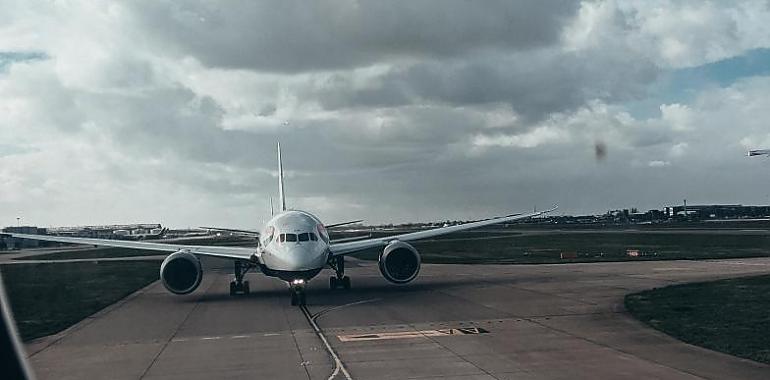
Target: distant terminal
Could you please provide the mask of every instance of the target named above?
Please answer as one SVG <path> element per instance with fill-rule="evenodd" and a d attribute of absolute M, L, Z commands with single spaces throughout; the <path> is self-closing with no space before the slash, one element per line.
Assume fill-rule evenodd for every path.
<path fill-rule="evenodd" d="M 750 150 L 747 155 L 748 156 L 750 157 L 755 156 L 766 156 L 770 157 L 770 149 L 758 149 L 756 150 Z"/>

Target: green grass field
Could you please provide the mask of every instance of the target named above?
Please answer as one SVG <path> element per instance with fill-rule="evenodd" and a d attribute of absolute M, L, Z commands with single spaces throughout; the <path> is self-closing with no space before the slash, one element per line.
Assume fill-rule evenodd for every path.
<path fill-rule="evenodd" d="M 650 290 L 626 296 L 625 303 L 627 310 L 637 318 L 650 326 L 685 342 L 718 351 L 753 360 L 770 364 L 770 335 L 767 330 L 770 323 L 770 275 L 724 280 L 710 282 L 679 285 Z"/>
<path fill-rule="evenodd" d="M 554 231 L 543 233 L 533 233 L 526 231 L 498 230 L 478 230 L 452 234 L 433 239 L 413 243 L 426 263 L 463 263 L 468 264 L 481 263 L 518 264 L 644 260 L 743 258 L 770 256 L 770 235 L 741 233 L 737 231 L 715 231 L 711 233 L 701 233 L 682 231 Z M 26 260 L 53 259 L 82 259 L 153 255 L 164 254 L 153 251 L 118 248 L 101 248 L 97 249 L 47 254 L 27 257 Z M 193 240 L 189 244 L 204 245 L 216 244 L 248 246 L 255 246 L 255 240 L 222 238 L 209 240 Z M 361 253 L 356 257 L 373 260 L 377 258 L 381 251 L 377 249 Z M 574 252 L 578 257 L 573 259 L 561 259 L 561 252 Z M 636 258 L 627 256 L 627 250 L 639 250 L 642 256 Z M 375 232 L 372 237 L 380 237 L 395 233 Z M 334 237 L 346 237 L 342 233 Z"/>
<path fill-rule="evenodd" d="M 127 257 L 146 256 L 163 255 L 164 252 L 123 248 L 115 248 L 101 247 L 92 249 L 82 250 L 66 251 L 58 253 L 51 253 L 24 257 L 16 259 L 21 261 L 28 260 L 55 260 L 78 259 L 93 259 L 113 257 Z"/>
<path fill-rule="evenodd" d="M 469 237 L 462 233 L 448 235 L 442 239 L 413 242 L 425 263 L 551 263 L 642 260 L 699 259 L 753 257 L 770 256 L 770 236 L 759 234 L 755 235 L 723 233 L 708 234 L 683 232 L 672 233 L 658 232 L 556 232 L 543 234 L 489 234 L 485 236 L 477 234 Z M 376 259 L 380 252 L 372 250 L 357 256 L 366 259 Z M 578 258 L 563 260 L 560 256 L 562 252 L 575 252 Z M 627 256 L 626 252 L 631 249 L 639 250 L 643 256 L 635 258 Z"/>
<path fill-rule="evenodd" d="M 128 262 L 30 264 L 1 265 L 0 269 L 21 337 L 25 341 L 58 332 L 66 328 L 158 279 L 159 265 L 157 261 L 134 261 Z"/>
<path fill-rule="evenodd" d="M 124 257 L 149 256 L 164 255 L 169 253 L 149 250 L 143 250 L 123 248 L 100 247 L 86 250 L 78 250 L 65 252 L 45 254 L 23 257 L 16 260 L 54 260 L 77 259 L 90 259 L 101 258 Z M 187 241 L 179 240 L 173 242 L 157 241 L 163 243 L 179 244 L 202 245 L 223 245 L 244 246 L 257 245 L 253 239 L 234 239 L 220 238 L 218 239 L 192 239 Z"/>

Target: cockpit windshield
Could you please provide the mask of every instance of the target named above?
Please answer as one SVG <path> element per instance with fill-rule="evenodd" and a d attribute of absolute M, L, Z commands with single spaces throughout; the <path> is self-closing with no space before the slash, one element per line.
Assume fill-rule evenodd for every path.
<path fill-rule="evenodd" d="M 311 233 L 289 234 L 291 233 L 284 234 L 280 234 L 278 239 L 280 243 L 289 242 L 296 242 L 317 241 L 318 237 L 315 233 L 309 232 Z"/>

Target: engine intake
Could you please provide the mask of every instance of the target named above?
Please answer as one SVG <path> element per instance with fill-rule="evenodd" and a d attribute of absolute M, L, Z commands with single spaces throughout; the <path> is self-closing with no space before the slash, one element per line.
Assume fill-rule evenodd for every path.
<path fill-rule="evenodd" d="M 399 241 L 394 241 L 387 245 L 382 253 L 379 257 L 379 269 L 385 279 L 393 283 L 400 284 L 404 284 L 414 280 L 419 272 L 421 260 L 418 252 L 412 245 Z"/>
<path fill-rule="evenodd" d="M 175 294 L 182 295 L 191 293 L 200 285 L 202 278 L 202 268 L 199 259 L 192 253 L 185 251 L 178 251 L 168 256 L 163 262 L 160 268 L 160 277 L 166 289 Z"/>

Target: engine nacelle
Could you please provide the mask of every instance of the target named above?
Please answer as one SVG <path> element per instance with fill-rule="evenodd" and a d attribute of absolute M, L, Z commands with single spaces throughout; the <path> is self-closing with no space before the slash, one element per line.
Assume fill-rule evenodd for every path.
<path fill-rule="evenodd" d="M 178 251 L 168 256 L 163 262 L 160 268 L 160 277 L 166 289 L 175 294 L 182 295 L 191 293 L 200 285 L 202 278 L 202 268 L 199 259 L 192 253 L 185 251 Z"/>
<path fill-rule="evenodd" d="M 421 260 L 418 252 L 412 245 L 399 241 L 394 241 L 387 245 L 382 253 L 379 257 L 379 269 L 385 279 L 393 283 L 400 284 L 404 284 L 414 280 L 419 272 Z"/>

